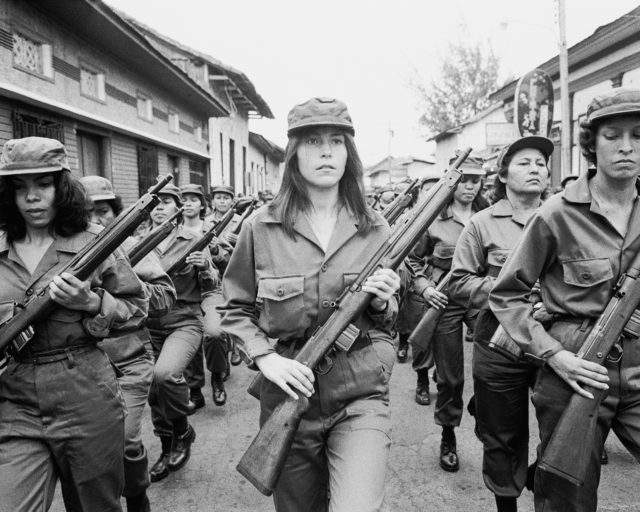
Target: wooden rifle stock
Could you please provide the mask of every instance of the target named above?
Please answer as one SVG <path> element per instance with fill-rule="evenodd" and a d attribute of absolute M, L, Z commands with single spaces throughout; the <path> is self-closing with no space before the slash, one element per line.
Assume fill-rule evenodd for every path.
<path fill-rule="evenodd" d="M 361 290 L 363 282 L 379 268 L 396 269 L 416 244 L 424 232 L 450 200 L 462 175 L 458 169 L 472 150 L 468 148 L 458 156 L 447 172 L 429 192 L 424 200 L 401 225 L 397 226 L 390 238 L 383 242 L 353 283 L 345 289 L 336 302 L 336 309 L 325 323 L 319 327 L 298 353 L 296 360 L 314 369 L 347 330 L 352 338 L 354 327 L 349 324 L 365 311 L 374 296 Z M 308 399 L 296 391 L 298 401 L 288 397 L 277 405 L 235 468 L 263 494 L 268 495 L 272 493 L 289 451 L 301 418 L 308 407 Z"/>
<path fill-rule="evenodd" d="M 439 321 L 444 313 L 445 308 L 441 308 L 437 309 L 433 307 L 429 307 L 416 326 L 407 340 L 409 344 L 418 349 L 424 351 L 431 347 L 433 338 Z M 440 281 L 436 287 L 436 291 L 447 294 L 448 283 L 452 272 L 448 272 Z"/>
<path fill-rule="evenodd" d="M 411 202 L 413 198 L 413 192 L 420 181 L 419 179 L 414 179 L 407 188 L 392 201 L 381 213 L 381 214 L 390 225 L 393 225 Z"/>
<path fill-rule="evenodd" d="M 204 250 L 210 244 L 214 237 L 218 237 L 229 224 L 235 214 L 233 205 L 222 218 L 208 229 L 201 237 L 193 241 L 179 254 L 165 272 L 170 276 L 174 276 L 184 270 L 187 266 L 186 259 L 191 253 Z"/>
<path fill-rule="evenodd" d="M 88 244 L 66 264 L 58 269 L 57 275 L 67 272 L 80 280 L 86 280 L 91 274 L 108 256 L 112 254 L 146 217 L 148 212 L 158 204 L 159 200 L 157 194 L 172 178 L 171 174 L 159 179 L 157 184 L 133 205 L 121 213 L 109 226 L 102 230 L 92 242 Z M 20 352 L 29 342 L 31 336 L 23 334 L 33 323 L 43 321 L 58 305 L 49 295 L 49 284 L 42 289 L 23 306 L 19 307 L 14 317 L 0 327 L 0 355 L 5 353 L 9 347 L 15 353 Z"/>
<path fill-rule="evenodd" d="M 605 395 L 604 391 L 587 386 L 583 387 L 593 395 L 594 399 L 585 398 L 575 392 L 557 424 L 539 463 L 539 468 L 557 475 L 578 486 L 584 485 L 586 471 L 595 438 L 599 406 Z M 637 317 L 633 329 L 625 329 L 640 302 L 640 254 L 638 252 L 616 286 L 613 295 L 576 355 L 586 360 L 604 365 L 606 358 L 622 336 L 638 337 Z M 619 352 L 620 358 L 622 353 L 620 348 Z"/>
<path fill-rule="evenodd" d="M 177 212 L 167 219 L 155 229 L 148 233 L 146 237 L 139 242 L 136 246 L 132 248 L 128 255 L 129 260 L 132 267 L 138 263 L 169 235 L 177 225 L 177 218 L 183 212 L 183 208 L 180 208 Z"/>

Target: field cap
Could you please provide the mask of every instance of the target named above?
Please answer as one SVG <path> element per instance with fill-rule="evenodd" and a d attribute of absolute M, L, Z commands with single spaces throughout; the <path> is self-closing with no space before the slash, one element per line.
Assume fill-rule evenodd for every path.
<path fill-rule="evenodd" d="M 522 149 L 529 148 L 534 148 L 540 150 L 544 156 L 547 162 L 554 149 L 553 142 L 548 138 L 540 136 L 527 136 L 516 140 L 502 149 L 497 159 L 496 165 L 498 169 L 502 168 L 503 161 L 509 156 Z"/>
<path fill-rule="evenodd" d="M 158 193 L 158 196 L 167 195 L 172 196 L 181 206 L 183 199 L 179 188 L 173 184 L 169 183 L 162 188 Z M 152 188 L 154 187 L 150 187 L 149 192 Z"/>
<path fill-rule="evenodd" d="M 483 167 L 484 161 L 481 157 L 469 155 L 465 160 L 460 167 L 460 171 L 465 175 L 474 176 L 485 176 L 486 172 Z M 450 159 L 449 164 L 451 164 L 457 159 L 458 155 L 458 151 L 456 151 L 456 156 Z"/>
<path fill-rule="evenodd" d="M 225 193 L 229 195 L 233 198 L 235 195 L 234 190 L 231 186 L 225 185 L 218 185 L 211 188 L 211 193 L 212 195 L 218 193 Z"/>
<path fill-rule="evenodd" d="M 186 184 L 180 187 L 180 191 L 182 195 L 187 194 L 192 194 L 197 195 L 201 198 L 201 203 L 205 204 L 205 196 L 204 191 L 201 185 L 195 184 Z"/>
<path fill-rule="evenodd" d="M 79 180 L 89 195 L 92 201 L 110 200 L 114 200 L 116 197 L 113 191 L 112 183 L 107 179 L 100 176 L 82 176 Z"/>
<path fill-rule="evenodd" d="M 63 144 L 55 139 L 39 137 L 26 137 L 26 138 L 8 140 L 4 145 L 0 159 L 0 176 L 43 173 L 65 170 L 70 170 L 66 150 Z"/>
<path fill-rule="evenodd" d="M 294 132 L 304 128 L 326 126 L 334 126 L 347 130 L 352 136 L 355 133 L 351 117 L 344 102 L 333 98 L 316 97 L 297 105 L 292 108 L 288 115 L 288 130 L 287 135 L 290 136 Z"/>
<path fill-rule="evenodd" d="M 640 114 L 640 89 L 615 88 L 600 95 L 595 96 L 590 103 L 587 109 L 587 124 L 596 120 L 617 115 L 631 114 L 636 113 Z"/>

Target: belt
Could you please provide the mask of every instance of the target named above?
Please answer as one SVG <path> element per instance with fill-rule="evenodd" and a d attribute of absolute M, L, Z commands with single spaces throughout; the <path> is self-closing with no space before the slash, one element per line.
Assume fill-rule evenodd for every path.
<path fill-rule="evenodd" d="M 14 358 L 17 362 L 24 363 L 28 363 L 38 365 L 52 363 L 66 359 L 73 360 L 72 353 L 83 353 L 95 350 L 95 346 L 91 344 L 79 345 L 69 346 L 62 348 L 44 352 L 21 354 L 16 355 Z"/>

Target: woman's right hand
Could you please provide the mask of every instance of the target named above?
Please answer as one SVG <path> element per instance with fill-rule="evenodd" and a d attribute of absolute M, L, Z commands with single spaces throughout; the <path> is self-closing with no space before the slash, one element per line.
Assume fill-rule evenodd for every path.
<path fill-rule="evenodd" d="M 605 390 L 609 388 L 608 384 L 609 378 L 605 367 L 596 363 L 585 360 L 566 350 L 562 350 L 548 358 L 547 362 L 560 378 L 561 378 L 578 394 L 586 398 L 593 399 L 594 397 L 591 393 L 585 390 L 581 385 L 587 385 L 597 389 Z"/>
<path fill-rule="evenodd" d="M 433 308 L 438 309 L 445 308 L 448 303 L 448 298 L 446 294 L 439 292 L 433 287 L 430 286 L 425 289 L 423 293 L 423 297 L 427 303 Z"/>
<path fill-rule="evenodd" d="M 293 359 L 289 359 L 274 352 L 257 357 L 253 360 L 264 376 L 266 378 L 278 386 L 292 398 L 297 400 L 298 396 L 292 389 L 296 389 L 309 398 L 313 394 L 314 390 L 313 384 L 315 379 L 313 372 L 309 367 Z"/>

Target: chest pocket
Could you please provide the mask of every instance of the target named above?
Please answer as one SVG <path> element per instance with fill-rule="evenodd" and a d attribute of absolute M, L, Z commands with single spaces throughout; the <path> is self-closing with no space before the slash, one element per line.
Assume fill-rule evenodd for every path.
<path fill-rule="evenodd" d="M 588 259 L 570 260 L 562 262 L 564 278 L 564 282 L 570 285 L 581 287 L 590 287 L 604 282 L 613 278 L 613 273 L 610 262 L 608 258 L 592 258 Z"/>
<path fill-rule="evenodd" d="M 433 251 L 432 258 L 432 262 L 434 266 L 448 271 L 451 267 L 452 260 L 454 253 L 455 249 L 455 245 L 436 244 Z"/>
<path fill-rule="evenodd" d="M 283 277 L 265 278 L 259 280 L 257 294 L 258 302 L 262 304 L 259 320 L 260 327 L 271 337 L 282 338 L 299 337 L 303 335 L 303 331 L 310 325 L 304 306 L 304 275 Z"/>
<path fill-rule="evenodd" d="M 487 256 L 487 260 L 488 270 L 487 275 L 495 279 L 499 274 L 507 259 L 511 252 L 511 250 L 494 250 L 489 252 Z"/>

